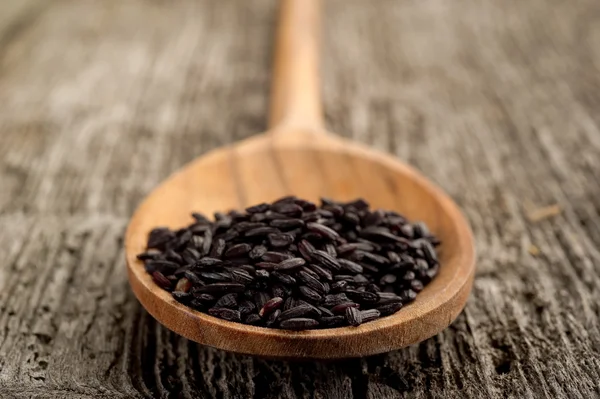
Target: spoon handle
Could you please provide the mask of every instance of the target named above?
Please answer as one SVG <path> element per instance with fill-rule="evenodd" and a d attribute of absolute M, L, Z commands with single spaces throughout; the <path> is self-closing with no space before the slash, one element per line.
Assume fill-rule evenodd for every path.
<path fill-rule="evenodd" d="M 319 77 L 320 0 L 282 0 L 280 4 L 278 28 L 276 38 L 274 67 L 271 90 L 269 128 L 279 127 L 306 128 L 313 130 L 321 130 L 323 123 Z"/>

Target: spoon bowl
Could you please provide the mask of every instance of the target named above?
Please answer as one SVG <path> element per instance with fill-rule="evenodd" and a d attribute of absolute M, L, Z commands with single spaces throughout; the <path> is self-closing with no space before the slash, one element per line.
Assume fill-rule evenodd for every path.
<path fill-rule="evenodd" d="M 297 132 L 293 135 L 261 135 L 229 147 L 218 149 L 195 161 L 173 175 L 148 196 L 132 218 L 126 236 L 126 250 L 130 282 L 137 297 L 150 314 L 170 329 L 194 341 L 230 351 L 276 358 L 311 358 L 330 359 L 363 356 L 390 351 L 418 342 L 436 334 L 449 325 L 463 308 L 471 288 L 474 271 L 474 254 L 472 237 L 468 225 L 456 206 L 445 194 L 413 169 L 390 156 L 370 150 L 360 145 L 324 135 Z M 231 209 L 241 209 L 252 204 L 271 201 L 289 194 L 316 201 L 323 196 L 343 201 L 363 197 L 374 207 L 393 210 L 425 222 L 441 241 L 439 274 L 417 297 L 415 301 L 395 314 L 359 326 L 295 332 L 251 326 L 225 321 L 194 310 L 175 301 L 170 294 L 157 286 L 135 255 L 145 250 L 148 233 L 156 226 L 183 227 L 192 222 L 191 212 L 200 210 L 206 213 Z"/>
<path fill-rule="evenodd" d="M 452 322 L 464 307 L 471 288 L 474 274 L 474 244 L 467 222 L 450 198 L 411 167 L 386 154 L 376 152 L 356 143 L 338 138 L 323 129 L 318 89 L 318 0 L 282 0 L 271 101 L 270 129 L 267 133 L 213 151 L 194 161 L 167 179 L 146 198 L 132 217 L 125 238 L 126 256 L 130 283 L 136 296 L 149 313 L 165 326 L 181 335 L 199 343 L 234 352 L 273 358 L 298 359 L 334 359 L 364 356 L 390 351 L 421 341 L 438 333 Z M 422 220 L 441 241 L 439 273 L 411 303 L 396 313 L 359 326 L 317 330 L 291 331 L 250 326 L 219 319 L 180 304 L 167 292 L 158 287 L 135 255 L 145 250 L 148 234 L 156 226 L 166 226 L 174 229 L 190 225 L 192 212 L 210 214 L 275 200 L 288 194 L 315 201 L 324 196 L 341 202 L 363 197 L 375 208 L 398 211 L 413 221 Z"/>

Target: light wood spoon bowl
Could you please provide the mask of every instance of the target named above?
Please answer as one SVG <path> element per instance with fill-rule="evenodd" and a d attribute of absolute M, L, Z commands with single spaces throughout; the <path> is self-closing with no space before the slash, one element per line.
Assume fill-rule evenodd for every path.
<path fill-rule="evenodd" d="M 127 229 L 125 245 L 129 277 L 135 295 L 151 315 L 168 328 L 196 342 L 230 351 L 273 358 L 302 359 L 329 359 L 365 356 L 390 351 L 421 341 L 438 333 L 449 325 L 463 309 L 471 289 L 474 273 L 474 243 L 468 224 L 453 201 L 433 184 L 413 169 L 393 157 L 336 137 L 324 130 L 319 95 L 318 60 L 319 0 L 284 0 L 281 5 L 271 102 L 270 131 L 236 144 L 215 150 L 192 162 L 171 176 L 150 194 L 136 211 Z M 417 297 L 415 301 L 395 314 L 360 326 L 297 332 L 257 327 L 222 320 L 184 306 L 155 284 L 135 255 L 144 251 L 149 231 L 158 225 L 179 228 L 192 222 L 191 211 L 209 214 L 271 201 L 290 193 L 316 202 L 322 196 L 342 201 L 363 197 L 374 207 L 398 211 L 412 220 L 423 220 L 442 241 L 439 274 Z"/>

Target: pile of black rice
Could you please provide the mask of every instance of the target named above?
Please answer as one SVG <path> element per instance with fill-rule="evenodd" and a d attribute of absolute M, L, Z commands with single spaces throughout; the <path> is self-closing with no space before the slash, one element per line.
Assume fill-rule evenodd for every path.
<path fill-rule="evenodd" d="M 243 212 L 214 213 L 214 222 L 199 213 L 192 214 L 195 221 L 187 227 L 174 231 L 164 227 L 155 228 L 149 235 L 146 252 L 137 255 L 145 264 L 145 268 L 159 286 L 170 292 L 175 300 L 194 309 L 225 320 L 266 327 L 297 330 L 359 325 L 394 313 L 413 300 L 426 284 L 435 277 L 439 269 L 436 248 L 440 243 L 421 222 L 411 223 L 403 216 L 393 211 L 370 210 L 367 202 L 361 199 L 343 203 L 322 198 L 320 205 L 289 195 L 270 204 L 263 203 L 248 208 Z"/>

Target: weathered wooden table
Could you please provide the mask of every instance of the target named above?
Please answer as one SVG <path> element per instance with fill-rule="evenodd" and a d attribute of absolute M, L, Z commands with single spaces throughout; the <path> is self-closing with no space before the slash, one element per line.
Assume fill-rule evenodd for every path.
<path fill-rule="evenodd" d="M 257 398 L 506 397 L 591 398 L 600 396 L 600 185 L 600 4 L 597 0 L 395 1 L 327 0 L 323 74 L 326 115 L 331 129 L 392 153 L 423 170 L 455 198 L 470 220 L 476 236 L 479 260 L 474 292 L 465 311 L 449 329 L 419 345 L 385 355 L 336 363 L 291 363 L 260 360 L 199 346 L 163 329 L 139 305 L 127 285 L 122 244 L 124 228 L 137 203 L 169 173 L 205 151 L 264 130 L 276 3 L 272 1 L 44 0 L 3 0 L 0 8 L 0 398 L 51 398 L 192 397 Z"/>

